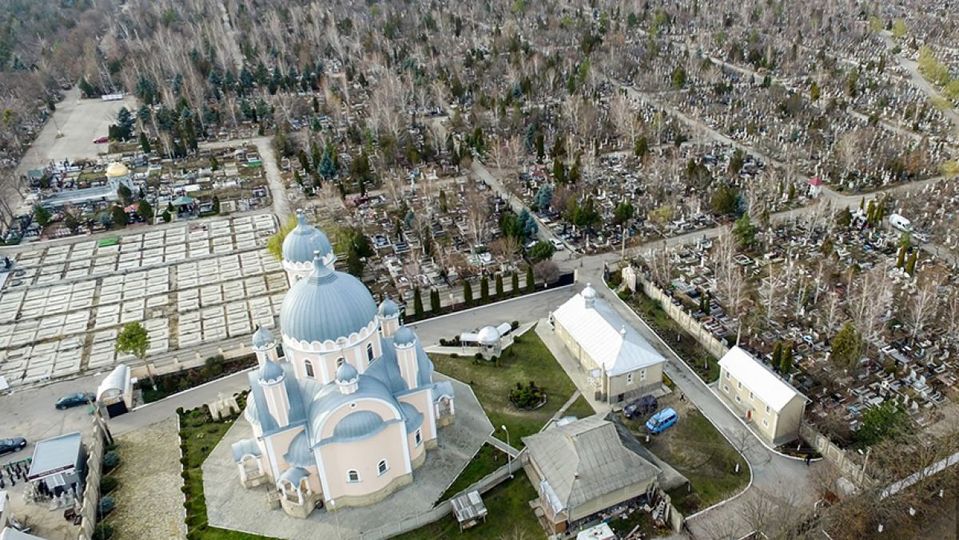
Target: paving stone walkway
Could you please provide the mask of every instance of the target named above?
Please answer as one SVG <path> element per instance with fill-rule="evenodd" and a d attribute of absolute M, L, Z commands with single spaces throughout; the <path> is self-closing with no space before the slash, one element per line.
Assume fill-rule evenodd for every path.
<path fill-rule="evenodd" d="M 111 494 L 117 501 L 116 509 L 107 522 L 114 527 L 114 539 L 165 540 L 186 538 L 183 499 L 179 459 L 179 441 L 176 418 L 169 418 L 155 424 L 138 429 L 117 437 L 118 448 L 121 458 L 121 466 L 112 473 L 119 481 L 119 486 Z"/>

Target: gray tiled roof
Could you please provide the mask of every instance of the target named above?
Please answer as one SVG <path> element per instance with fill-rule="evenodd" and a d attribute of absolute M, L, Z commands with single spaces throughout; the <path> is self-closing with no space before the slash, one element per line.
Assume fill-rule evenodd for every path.
<path fill-rule="evenodd" d="M 233 458 L 235 462 L 239 463 L 245 455 L 250 455 L 258 457 L 262 454 L 256 442 L 252 439 L 243 439 L 231 445 Z"/>
<path fill-rule="evenodd" d="M 556 495 L 562 507 L 571 510 L 593 499 L 634 484 L 648 483 L 656 478 L 660 472 L 659 468 L 624 447 L 613 424 L 596 415 L 579 420 L 563 426 L 555 426 L 542 432 L 523 439 L 533 460 Z"/>

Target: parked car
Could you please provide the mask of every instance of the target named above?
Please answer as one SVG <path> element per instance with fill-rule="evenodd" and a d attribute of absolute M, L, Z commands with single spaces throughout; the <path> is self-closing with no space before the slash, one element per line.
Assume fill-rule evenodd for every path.
<path fill-rule="evenodd" d="M 109 141 L 109 137 L 107 136 L 103 136 L 95 139 L 93 141 L 94 144 L 101 144 L 108 143 Z"/>
<path fill-rule="evenodd" d="M 659 434 L 677 423 L 679 416 L 672 408 L 665 408 L 652 416 L 646 423 L 647 430 L 652 434 Z"/>
<path fill-rule="evenodd" d="M 623 412 L 627 418 L 631 419 L 649 414 L 656 410 L 658 406 L 658 402 L 655 396 L 650 395 L 646 395 L 629 403 L 624 407 Z"/>
<path fill-rule="evenodd" d="M 553 246 L 556 251 L 561 251 L 565 249 L 565 246 L 562 241 L 554 238 L 551 241 L 551 242 Z"/>
<path fill-rule="evenodd" d="M 94 401 L 95 397 L 92 393 L 81 392 L 79 393 L 74 393 L 62 396 L 57 401 L 55 405 L 56 409 L 61 410 L 78 406 L 81 406 Z"/>
<path fill-rule="evenodd" d="M 0 455 L 20 451 L 27 445 L 27 440 L 22 437 L 16 437 L 12 438 L 0 439 Z"/>

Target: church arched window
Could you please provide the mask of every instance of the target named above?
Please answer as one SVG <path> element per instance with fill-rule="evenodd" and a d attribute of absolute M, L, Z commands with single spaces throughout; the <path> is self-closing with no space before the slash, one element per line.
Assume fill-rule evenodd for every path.
<path fill-rule="evenodd" d="M 357 470 L 350 469 L 352 470 L 348 470 L 347 477 L 348 475 L 348 482 L 353 483 L 359 482 L 360 480 L 359 474 Z"/>
<path fill-rule="evenodd" d="M 306 376 L 311 378 L 315 377 L 313 365 L 311 361 L 310 360 L 306 360 L 304 364 Z"/>
<path fill-rule="evenodd" d="M 342 357 L 341 357 L 337 359 L 336 364 L 337 369 L 345 363 L 345 359 Z"/>
<path fill-rule="evenodd" d="M 369 361 L 373 361 L 374 357 L 374 352 L 372 343 L 368 343 L 366 348 L 368 359 Z"/>

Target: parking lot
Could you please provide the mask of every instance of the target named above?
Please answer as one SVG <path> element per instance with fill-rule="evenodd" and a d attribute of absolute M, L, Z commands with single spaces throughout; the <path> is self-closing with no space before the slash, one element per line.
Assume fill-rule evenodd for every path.
<path fill-rule="evenodd" d="M 257 325 L 272 326 L 288 281 L 279 264 L 263 248 L 269 236 L 276 230 L 276 219 L 267 213 L 231 218 L 190 222 L 156 230 L 24 250 L 13 257 L 16 265 L 0 291 L 0 372 L 11 386 L 79 374 L 84 371 L 110 369 L 118 359 L 113 346 L 122 325 L 140 321 L 150 334 L 150 356 L 249 335 Z"/>

